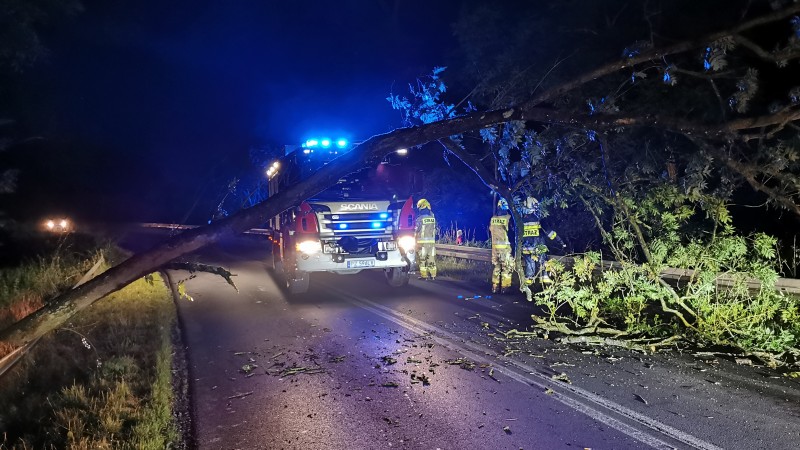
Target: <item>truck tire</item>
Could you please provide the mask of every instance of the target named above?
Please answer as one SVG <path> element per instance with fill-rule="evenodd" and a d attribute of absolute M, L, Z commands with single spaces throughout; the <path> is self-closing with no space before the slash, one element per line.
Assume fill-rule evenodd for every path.
<path fill-rule="evenodd" d="M 409 272 L 404 269 L 406 268 L 399 267 L 387 269 L 386 268 L 385 273 L 388 284 L 393 287 L 400 287 L 408 285 L 410 276 Z"/>
<path fill-rule="evenodd" d="M 286 276 L 286 280 L 287 288 L 290 294 L 301 294 L 305 293 L 309 290 L 310 282 L 310 273 L 306 272 L 295 272 L 294 277 Z"/>

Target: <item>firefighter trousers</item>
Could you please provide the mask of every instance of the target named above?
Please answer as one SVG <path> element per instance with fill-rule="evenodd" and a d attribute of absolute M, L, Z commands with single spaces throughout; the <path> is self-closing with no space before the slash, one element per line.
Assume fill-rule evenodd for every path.
<path fill-rule="evenodd" d="M 541 276 L 545 274 L 544 269 L 545 263 L 547 259 L 547 248 L 542 237 L 538 236 L 523 240 L 522 257 L 525 267 L 525 274 L 528 284 L 532 283 L 535 278 L 539 275 Z"/>
<path fill-rule="evenodd" d="M 417 255 L 417 261 L 419 268 L 421 278 L 435 278 L 437 275 L 437 269 L 435 259 L 435 244 L 431 243 L 428 243 L 420 245 Z"/>
<path fill-rule="evenodd" d="M 493 267 L 491 282 L 493 287 L 499 286 L 502 290 L 511 287 L 514 262 L 510 248 L 492 248 L 491 260 Z"/>

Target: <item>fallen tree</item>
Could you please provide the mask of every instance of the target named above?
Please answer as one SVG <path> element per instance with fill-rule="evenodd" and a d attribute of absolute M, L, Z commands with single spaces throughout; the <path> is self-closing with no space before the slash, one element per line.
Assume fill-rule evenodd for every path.
<path fill-rule="evenodd" d="M 721 38 L 741 33 L 756 27 L 786 19 L 800 12 L 800 5 L 795 4 L 775 12 L 740 23 L 733 27 L 681 42 L 641 52 L 603 65 L 538 92 L 507 107 L 459 114 L 454 108 L 435 103 L 417 105 L 417 110 L 429 108 L 427 119 L 409 127 L 372 137 L 311 176 L 308 180 L 284 191 L 265 201 L 205 227 L 185 231 L 154 248 L 135 255 L 85 284 L 53 300 L 45 307 L 0 334 L 0 341 L 8 350 L 22 346 L 65 323 L 71 316 L 100 298 L 159 268 L 182 255 L 262 224 L 268 219 L 333 184 L 341 177 L 364 167 L 375 166 L 388 154 L 402 148 L 414 147 L 431 141 L 442 140 L 449 152 L 458 158 L 477 174 L 480 179 L 512 204 L 514 195 L 525 188 L 530 191 L 536 184 L 524 178 L 511 185 L 500 181 L 486 167 L 485 156 L 467 151 L 458 140 L 458 135 L 502 124 L 534 123 L 576 130 L 591 138 L 596 130 L 654 128 L 690 136 L 710 142 L 739 142 L 748 140 L 768 128 L 770 133 L 777 133 L 799 119 L 798 106 L 791 106 L 772 113 L 732 119 L 703 121 L 639 110 L 629 116 L 621 116 L 609 110 L 584 112 L 558 106 L 559 98 L 599 79 L 635 68 L 637 64 L 663 60 L 664 56 L 691 52 Z M 784 195 L 783 199 L 794 203 L 794 197 Z M 495 148 L 487 156 L 495 155 Z"/>

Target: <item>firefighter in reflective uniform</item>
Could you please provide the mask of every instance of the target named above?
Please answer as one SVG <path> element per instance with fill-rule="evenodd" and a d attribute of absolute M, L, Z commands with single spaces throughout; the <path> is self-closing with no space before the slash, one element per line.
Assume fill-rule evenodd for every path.
<path fill-rule="evenodd" d="M 557 236 L 556 231 L 548 231 L 543 228 L 541 222 L 538 201 L 532 197 L 528 197 L 522 209 L 523 215 L 523 228 L 522 251 L 523 258 L 525 265 L 526 284 L 532 285 L 538 273 L 541 282 L 544 284 L 552 282 L 548 273 L 545 269 L 545 264 L 547 257 L 548 248 L 545 242 L 545 236 L 552 241 L 556 239 L 563 249 L 566 246 L 561 238 Z"/>
<path fill-rule="evenodd" d="M 425 279 L 434 280 L 437 274 L 437 270 L 435 260 L 435 243 L 436 223 L 435 218 L 432 212 L 430 203 L 425 199 L 420 199 L 417 203 L 418 213 L 416 219 L 415 233 L 417 246 L 417 261 L 420 273 L 420 279 Z"/>
<path fill-rule="evenodd" d="M 511 217 L 508 210 L 508 204 L 504 199 L 500 199 L 497 205 L 497 212 L 490 220 L 491 248 L 491 260 L 493 267 L 491 282 L 492 282 L 492 293 L 500 292 L 505 293 L 507 289 L 511 287 L 514 262 L 511 251 L 511 246 L 508 235 L 509 225 Z"/>

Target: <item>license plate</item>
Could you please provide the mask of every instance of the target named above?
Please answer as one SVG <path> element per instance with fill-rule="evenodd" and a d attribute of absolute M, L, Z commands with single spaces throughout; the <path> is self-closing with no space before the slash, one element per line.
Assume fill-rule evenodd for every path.
<path fill-rule="evenodd" d="M 351 260 L 347 261 L 347 268 L 365 268 L 374 267 L 377 262 L 373 259 L 367 259 L 365 260 Z"/>

